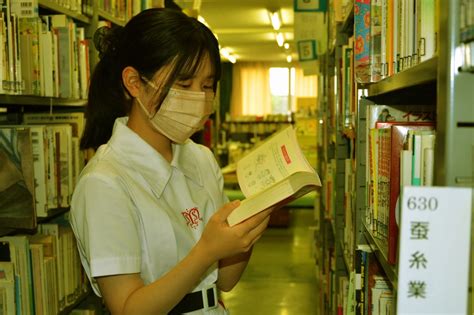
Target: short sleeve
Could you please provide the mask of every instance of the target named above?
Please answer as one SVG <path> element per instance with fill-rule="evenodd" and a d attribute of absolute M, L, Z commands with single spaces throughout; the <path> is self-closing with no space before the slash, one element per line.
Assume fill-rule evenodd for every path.
<path fill-rule="evenodd" d="M 81 179 L 76 188 L 71 203 L 71 225 L 77 240 L 83 266 L 97 293 L 98 289 L 93 278 L 100 276 L 131 273 L 139 273 L 141 265 L 141 250 L 138 218 L 130 197 L 126 190 L 117 181 L 100 174 L 89 175 Z"/>

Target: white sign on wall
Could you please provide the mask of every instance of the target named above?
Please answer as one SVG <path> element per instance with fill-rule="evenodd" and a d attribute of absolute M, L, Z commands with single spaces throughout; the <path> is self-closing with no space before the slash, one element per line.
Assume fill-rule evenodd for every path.
<path fill-rule="evenodd" d="M 468 188 L 436 187 L 405 187 L 403 191 L 403 199 L 401 219 L 397 303 L 397 314 L 403 315 L 412 314 L 467 314 L 470 242 L 471 236 L 472 189 Z"/>
<path fill-rule="evenodd" d="M 298 41 L 298 50 L 299 60 L 301 61 L 316 60 L 317 58 L 316 44 L 316 40 L 304 40 L 302 41 Z"/>

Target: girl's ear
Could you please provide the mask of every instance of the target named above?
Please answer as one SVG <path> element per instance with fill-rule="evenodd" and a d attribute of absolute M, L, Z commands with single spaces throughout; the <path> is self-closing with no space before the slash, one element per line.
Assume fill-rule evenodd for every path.
<path fill-rule="evenodd" d="M 137 70 L 130 66 L 128 66 L 122 70 L 122 78 L 123 84 L 127 90 L 130 95 L 134 98 L 138 96 L 142 85 L 141 79 L 139 74 Z"/>

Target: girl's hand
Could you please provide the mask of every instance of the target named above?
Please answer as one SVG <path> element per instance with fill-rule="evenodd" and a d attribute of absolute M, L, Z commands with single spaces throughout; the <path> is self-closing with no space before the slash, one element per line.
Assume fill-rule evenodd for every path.
<path fill-rule="evenodd" d="M 274 208 L 269 208 L 232 227 L 229 226 L 226 220 L 231 212 L 241 204 L 238 200 L 226 204 L 215 213 L 208 222 L 202 235 L 197 245 L 202 248 L 213 262 L 241 253 L 249 251 L 255 243 L 261 236 L 267 227 L 269 220 L 269 216 Z"/>

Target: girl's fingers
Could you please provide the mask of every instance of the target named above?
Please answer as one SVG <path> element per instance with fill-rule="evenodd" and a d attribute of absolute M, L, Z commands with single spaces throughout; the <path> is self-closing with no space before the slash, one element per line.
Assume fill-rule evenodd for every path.
<path fill-rule="evenodd" d="M 224 204 L 216 213 L 215 215 L 217 215 L 219 219 L 219 221 L 223 222 L 227 220 L 227 218 L 233 210 L 237 208 L 240 204 L 240 200 L 234 200 L 234 201 Z"/>

